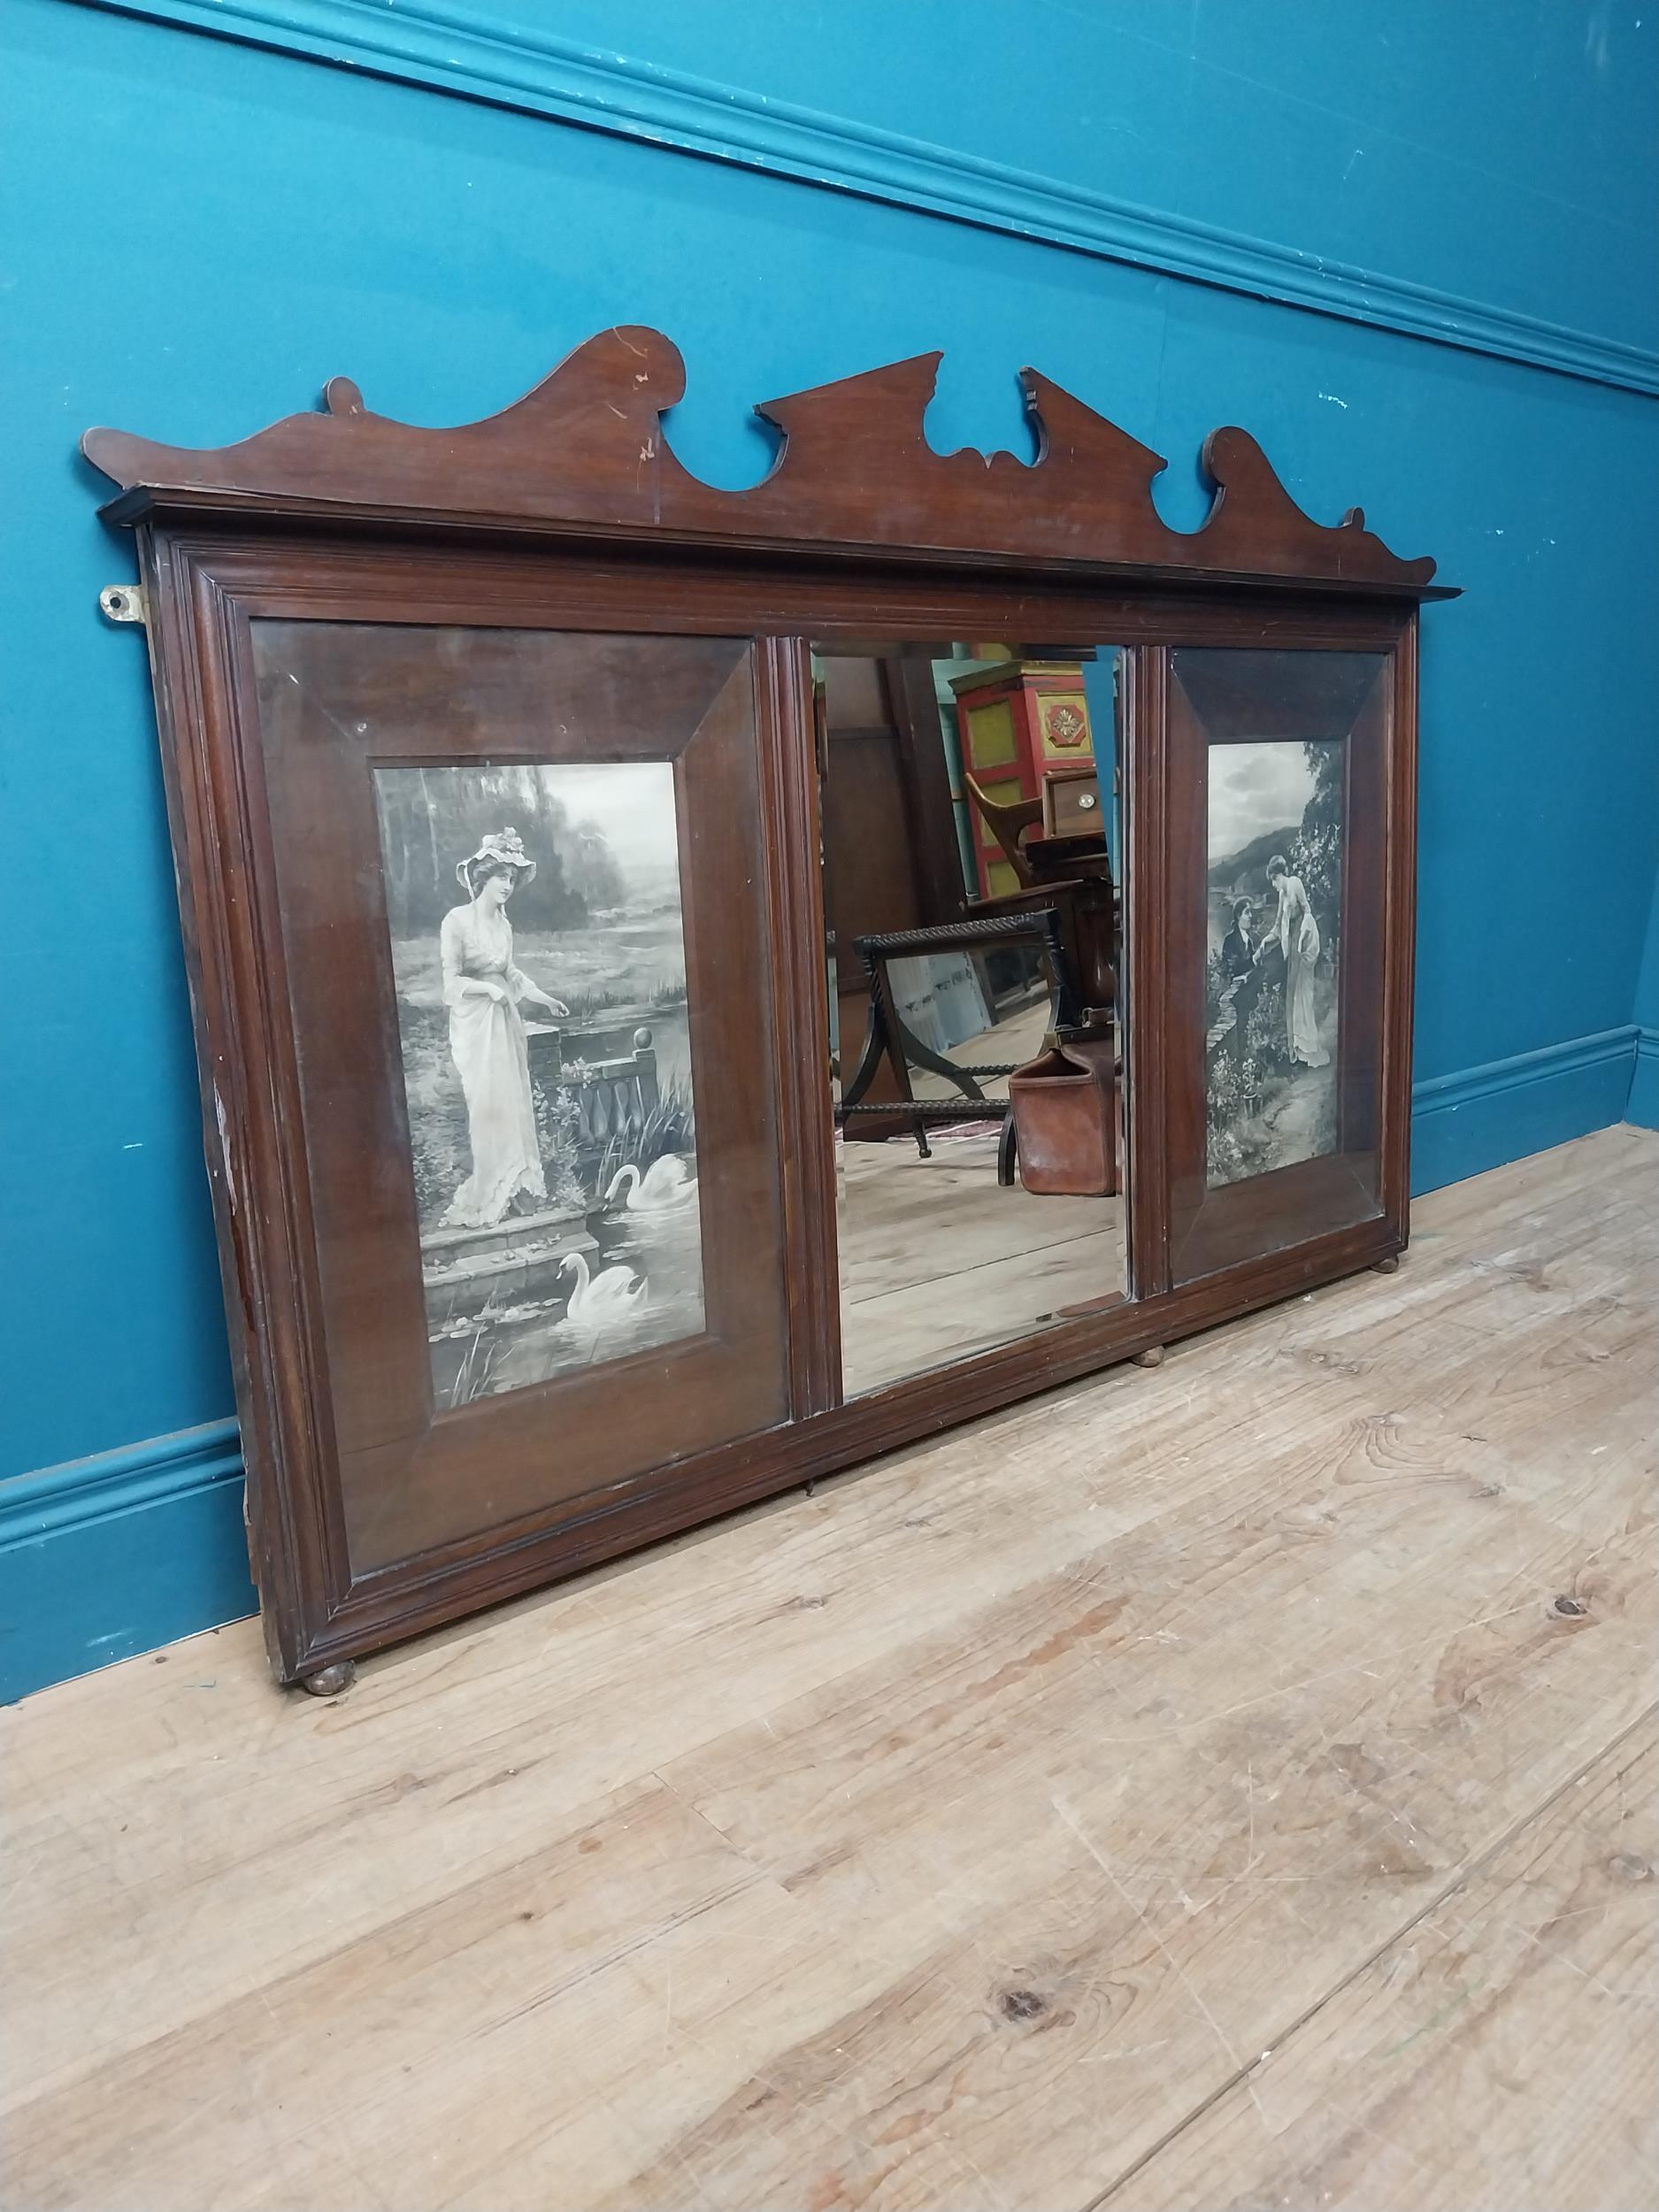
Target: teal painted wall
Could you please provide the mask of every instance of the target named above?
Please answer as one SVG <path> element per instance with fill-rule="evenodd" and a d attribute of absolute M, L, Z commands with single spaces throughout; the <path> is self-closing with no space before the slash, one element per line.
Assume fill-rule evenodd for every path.
<path fill-rule="evenodd" d="M 1659 296 L 1650 210 L 1659 202 L 1654 29 L 1639 7 L 1187 0 L 1042 17 L 1048 42 L 1031 48 L 1028 12 L 984 0 L 803 6 L 567 5 L 554 42 L 531 0 L 449 12 L 465 35 L 380 52 L 384 77 L 273 51 L 415 36 L 364 0 L 249 0 L 250 45 L 148 19 L 211 11 L 8 0 L 4 403 L 13 480 L 5 544 L 8 657 L 0 797 L 10 830 L 8 1076 L 0 1091 L 7 1370 L 0 1445 L 0 1668 L 10 1694 L 247 1609 L 228 1380 L 142 637 L 101 623 L 96 589 L 133 572 L 130 547 L 96 520 L 99 483 L 73 454 L 80 431 L 98 421 L 189 444 L 223 442 L 312 400 L 328 373 L 350 373 L 378 411 L 431 423 L 472 419 L 514 397 L 593 328 L 629 319 L 661 325 L 686 352 L 690 391 L 668 427 L 681 458 L 721 484 L 753 481 L 770 456 L 748 403 L 942 344 L 934 442 L 1029 450 L 1013 371 L 1030 360 L 1171 458 L 1159 502 L 1177 525 L 1202 512 L 1194 455 L 1217 421 L 1249 426 L 1302 504 L 1325 520 L 1356 500 L 1402 554 L 1432 551 L 1468 596 L 1425 617 L 1417 1159 L 1424 1187 L 1619 1117 L 1629 1092 L 1659 832 L 1652 518 L 1659 505 Z M 729 109 L 741 165 L 639 136 L 708 134 Z M 507 105 L 452 96 L 403 78 L 475 80 L 488 60 Z M 580 42 L 658 67 L 580 64 Z M 1251 295 L 1300 287 L 1328 313 Z M 1216 284 L 1168 273 L 1216 256 Z M 557 119 L 580 96 L 601 130 Z M 956 180 L 972 222 L 941 215 Z"/>
<path fill-rule="evenodd" d="M 1644 1127 L 1659 1129 L 1659 879 L 1657 875 L 1644 953 L 1636 991 L 1634 1019 L 1638 1026 L 1635 1064 L 1624 1118 Z"/>
<path fill-rule="evenodd" d="M 1659 343 L 1659 140 L 1652 111 L 1659 27 L 1647 5 L 1514 0 L 1105 0 L 1093 7 L 1022 7 L 1000 0 L 798 0 L 785 7 L 662 0 L 565 0 L 557 29 L 569 47 L 743 93 L 778 119 L 818 115 L 884 142 L 938 146 L 1078 192 L 1287 248 L 1310 260 L 1372 271 L 1651 349 Z M 456 5 L 441 13 L 535 37 L 549 27 L 545 0 L 496 0 L 484 12 Z"/>

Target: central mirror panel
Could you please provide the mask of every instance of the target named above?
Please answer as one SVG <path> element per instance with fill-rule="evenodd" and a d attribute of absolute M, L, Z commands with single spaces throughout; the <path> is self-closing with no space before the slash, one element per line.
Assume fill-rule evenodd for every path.
<path fill-rule="evenodd" d="M 849 1398 L 1124 1301 L 1127 1289 L 1121 869 L 1117 649 L 1076 642 L 824 641 L 811 652 L 821 810 L 843 1390 Z"/>

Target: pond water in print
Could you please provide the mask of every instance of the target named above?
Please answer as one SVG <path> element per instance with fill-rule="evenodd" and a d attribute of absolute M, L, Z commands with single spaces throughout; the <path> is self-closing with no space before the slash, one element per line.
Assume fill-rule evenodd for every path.
<path fill-rule="evenodd" d="M 432 1342 L 435 1402 L 440 1408 L 463 1405 L 478 1397 L 537 1385 L 702 1333 L 704 1325 L 699 1208 L 694 1194 L 663 1208 L 629 1207 L 630 1191 L 586 1217 L 585 1233 L 563 1240 L 572 1247 L 538 1296 L 503 1298 L 446 1327 Z"/>

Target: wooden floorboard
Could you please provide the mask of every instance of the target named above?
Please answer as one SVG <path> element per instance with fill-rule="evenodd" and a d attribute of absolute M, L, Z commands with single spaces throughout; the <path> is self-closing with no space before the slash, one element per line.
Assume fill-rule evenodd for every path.
<path fill-rule="evenodd" d="M 1060 1307 L 1125 1291 L 1127 1275 L 1122 1198 L 1033 1196 L 1018 1183 L 1004 1188 L 996 1182 L 997 1127 L 963 1136 L 934 1135 L 931 1157 L 922 1157 L 910 1137 L 845 1144 L 837 1203 L 844 1387 L 849 1397 L 1023 1334 L 1051 1320 Z"/>
<path fill-rule="evenodd" d="M 0 2202 L 150 2212 L 852 2207 L 1041 2211 L 1334 2205 L 1362 2212 L 1655 2212 L 1654 1503 L 1659 1139 L 1617 1129 L 1425 1201 L 1399 1274 L 1363 1277 L 1179 1348 L 1158 1371 L 1118 1370 L 375 1662 L 336 1705 L 276 1694 L 247 1624 L 43 1694 L 4 1712 L 7 2065 L 0 2086 Z"/>
<path fill-rule="evenodd" d="M 1650 1712 L 1326 2000 L 1233 2086 L 1098 2203 L 1142 2212 L 1215 2212 L 1240 2204 L 1325 2206 L 1358 2212 L 1386 2203 L 1440 2212 L 1497 2204 L 1522 2212 L 1599 2212 L 1652 2201 L 1659 2167 L 1659 2021 L 1655 2017 L 1653 1886 L 1659 1852 L 1659 1724 Z"/>

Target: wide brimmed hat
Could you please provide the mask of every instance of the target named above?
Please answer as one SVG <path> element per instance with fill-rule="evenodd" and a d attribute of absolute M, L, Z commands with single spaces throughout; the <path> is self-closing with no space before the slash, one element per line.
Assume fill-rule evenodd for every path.
<path fill-rule="evenodd" d="M 503 867 L 513 869 L 517 881 L 526 882 L 534 878 L 538 864 L 526 855 L 517 829 L 510 826 L 499 833 L 484 834 L 477 852 L 457 864 L 457 879 L 471 894 L 475 873 L 487 873 Z"/>

